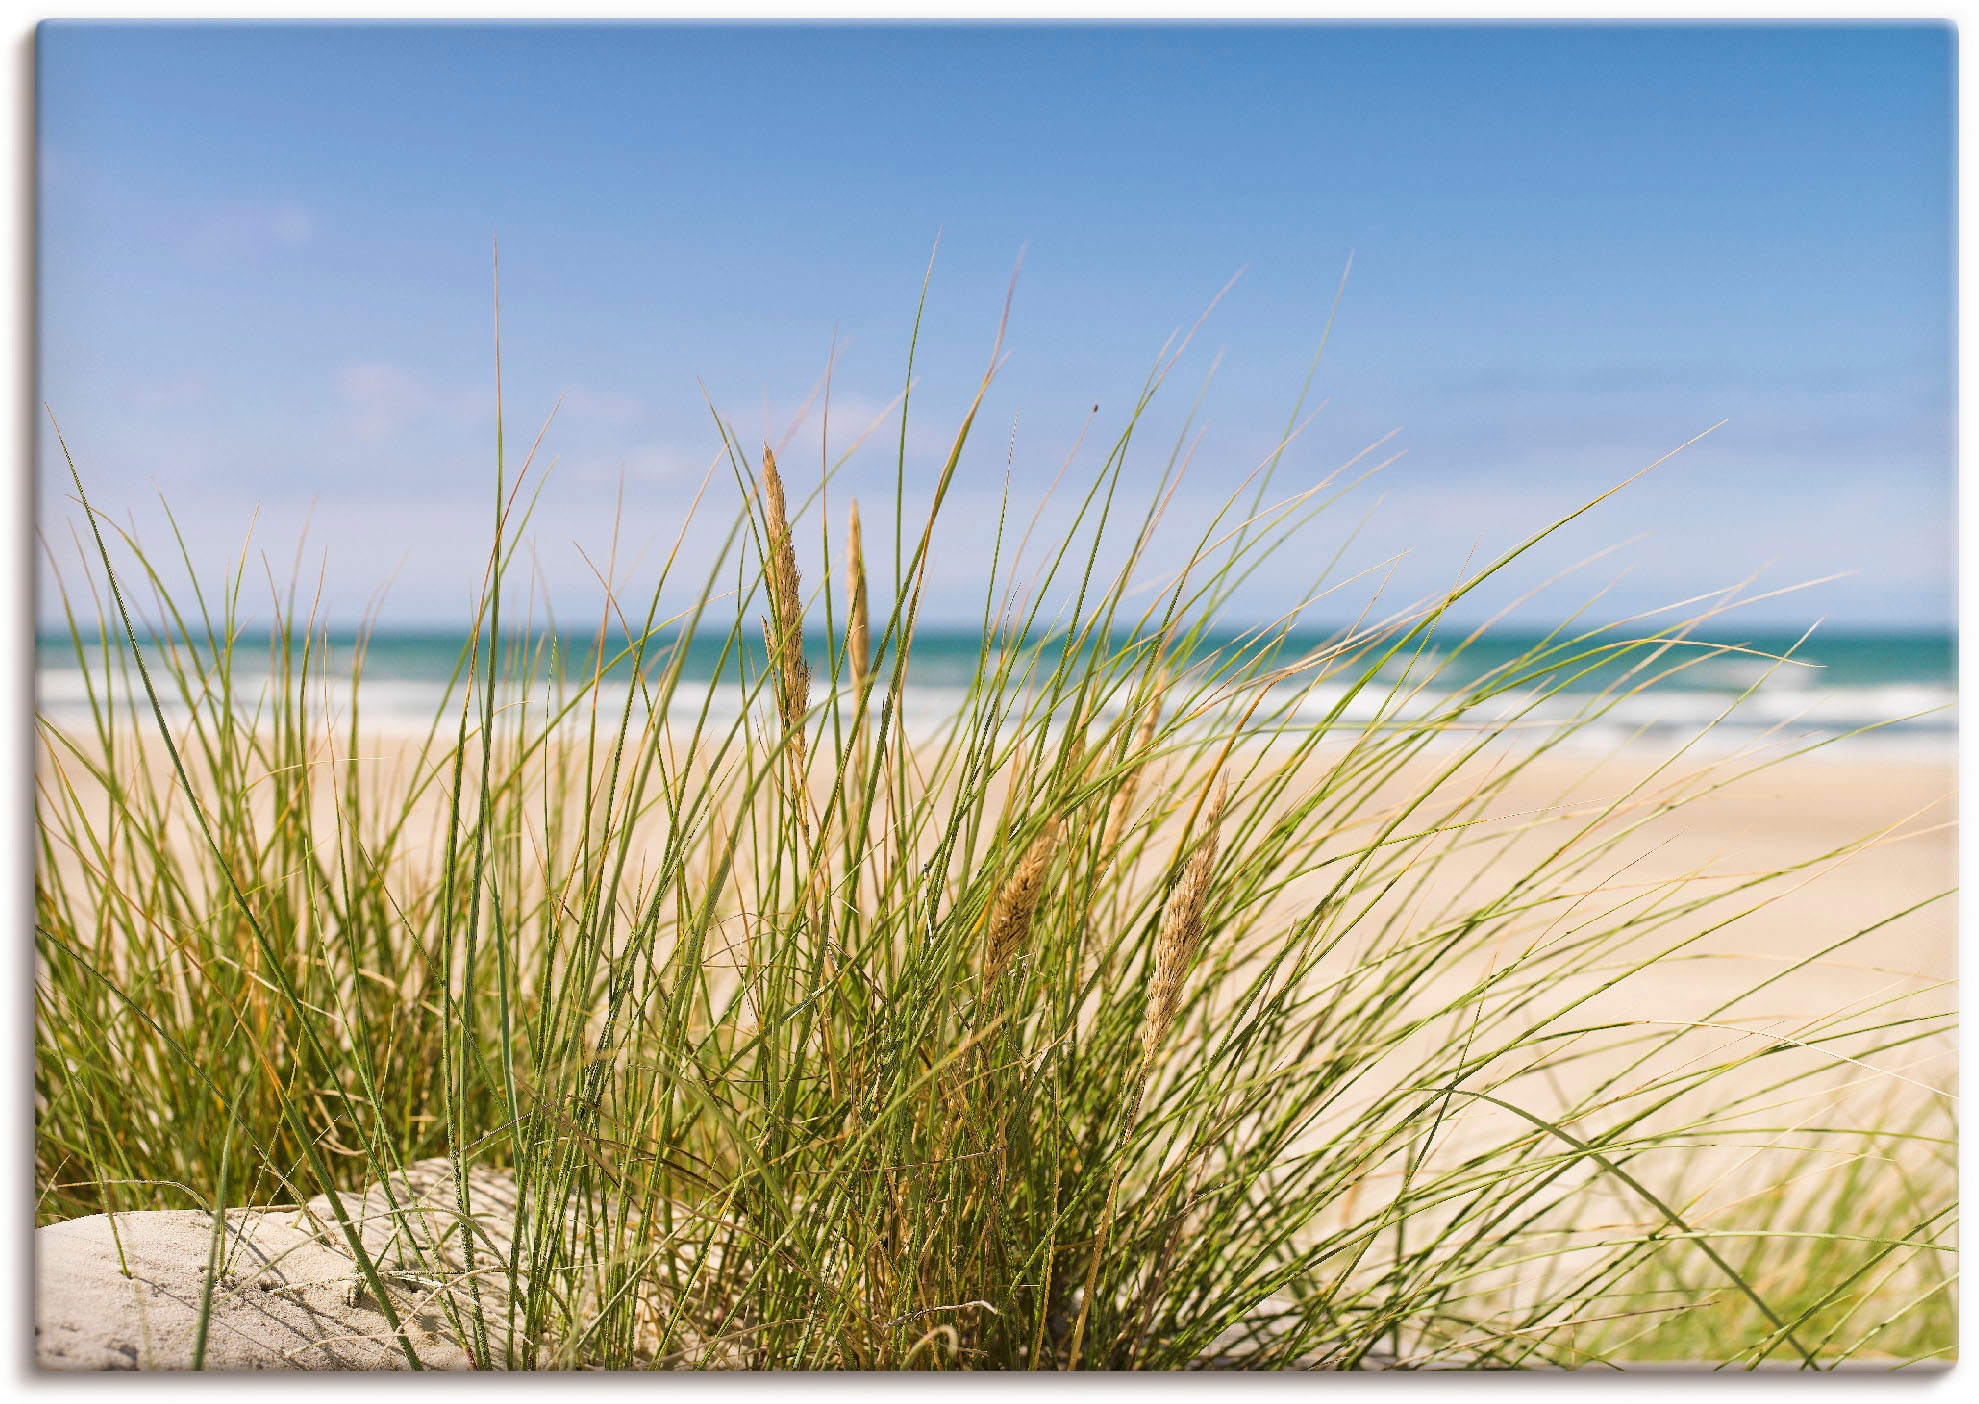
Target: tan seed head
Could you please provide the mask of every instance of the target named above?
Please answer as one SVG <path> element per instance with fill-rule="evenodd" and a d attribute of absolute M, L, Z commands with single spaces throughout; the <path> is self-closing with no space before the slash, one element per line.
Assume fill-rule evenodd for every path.
<path fill-rule="evenodd" d="M 1155 968 L 1142 1035 L 1144 1058 L 1151 1059 L 1171 1026 L 1179 1009 L 1183 984 L 1201 945 L 1210 880 L 1217 859 L 1221 825 L 1227 801 L 1228 781 L 1221 779 L 1205 819 L 1201 838 L 1189 855 L 1180 878 L 1169 899 L 1157 943 Z"/>
<path fill-rule="evenodd" d="M 867 588 L 859 509 L 855 498 L 851 505 L 848 539 L 848 586 L 849 614 L 847 641 L 853 690 L 857 697 L 864 698 L 871 664 Z"/>
<path fill-rule="evenodd" d="M 992 907 L 986 938 L 984 988 L 992 988 L 1028 943 L 1030 929 L 1043 892 L 1044 882 L 1058 839 L 1058 825 L 1051 824 L 1033 840 L 1014 871 L 998 893 Z"/>
<path fill-rule="evenodd" d="M 803 653 L 800 580 L 788 518 L 784 488 L 772 451 L 764 446 L 762 481 L 767 539 L 766 572 L 772 619 L 765 624 L 766 641 L 777 676 L 779 708 L 787 730 L 799 731 L 809 702 L 809 669 Z"/>

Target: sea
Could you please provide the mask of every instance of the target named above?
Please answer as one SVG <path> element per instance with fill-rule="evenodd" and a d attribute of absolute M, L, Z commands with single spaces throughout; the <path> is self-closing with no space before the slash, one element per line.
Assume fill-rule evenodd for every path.
<path fill-rule="evenodd" d="M 1600 715 L 1575 730 L 1576 748 L 1667 750 L 1681 744 L 1709 752 L 1819 745 L 1825 755 L 1951 760 L 1957 737 L 1956 640 L 1953 630 L 1753 631 L 1692 639 L 1634 678 L 1625 694 L 1600 700 Z M 1451 629 L 1387 659 L 1372 685 L 1353 691 L 1344 676 L 1313 682 L 1308 674 L 1283 681 L 1274 726 L 1355 729 L 1433 715 L 1457 688 L 1513 663 L 1542 641 L 1535 633 L 1501 628 L 1472 638 Z M 470 639 L 461 629 L 375 630 L 363 644 L 361 682 L 351 687 L 358 636 L 332 630 L 316 645 L 311 696 L 319 714 L 345 722 L 354 703 L 368 732 L 424 733 L 443 707 L 458 708 L 463 693 L 455 677 Z M 922 628 L 916 636 L 899 719 L 911 735 L 935 734 L 962 711 L 983 653 L 981 630 Z M 67 634 L 41 633 L 36 642 L 37 713 L 59 727 L 88 727 L 92 695 L 103 697 L 106 655 L 99 641 L 78 643 Z M 1593 668 L 1544 699 L 1517 682 L 1466 722 L 1472 726 L 1514 718 L 1513 734 L 1545 736 L 1618 682 L 1620 668 Z M 673 711 L 689 720 L 707 700 L 711 719 L 721 723 L 745 704 L 733 650 L 719 637 L 700 636 L 688 648 Z M 539 661 L 529 686 L 505 688 L 498 699 L 504 707 L 548 705 L 553 671 L 572 681 L 592 676 L 597 639 L 574 634 L 526 641 Z M 244 638 L 234 652 L 235 707 L 245 719 L 257 716 L 275 648 L 265 639 Z M 1227 633 L 1204 638 L 1191 659 L 1202 675 L 1242 637 Z M 629 664 L 608 667 L 599 692 L 616 708 L 633 690 Z M 1287 637 L 1280 657 L 1288 660 L 1327 643 L 1327 634 Z M 814 677 L 828 675 L 826 640 L 806 639 Z M 168 716 L 185 714 L 185 702 L 168 688 L 161 695 Z M 761 667 L 760 638 L 747 643 L 750 672 Z M 623 645 L 608 639 L 608 658 Z"/>

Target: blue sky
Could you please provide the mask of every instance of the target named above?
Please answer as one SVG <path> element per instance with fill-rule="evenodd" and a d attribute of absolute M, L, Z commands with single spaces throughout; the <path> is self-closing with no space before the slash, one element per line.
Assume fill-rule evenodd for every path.
<path fill-rule="evenodd" d="M 974 614 L 1004 475 L 1028 512 L 1100 407 L 1070 478 L 1096 466 L 1160 348 L 1242 270 L 1174 374 L 1130 460 L 1129 489 L 1150 485 L 1204 375 L 1218 363 L 1178 520 L 1191 521 L 1249 474 L 1283 428 L 1350 254 L 1354 265 L 1314 391 L 1326 406 L 1286 456 L 1282 484 L 1305 487 L 1389 432 L 1403 454 L 1253 582 L 1240 607 L 1273 615 L 1376 505 L 1347 550 L 1350 569 L 1409 552 L 1389 589 L 1411 595 L 1615 483 L 1723 418 L 1725 427 L 1584 518 L 1514 585 L 1608 546 L 1623 547 L 1546 598 L 1568 606 L 1623 573 L 1602 610 L 1638 611 L 1758 573 L 1772 587 L 1847 570 L 1847 579 L 1755 607 L 1765 621 L 1940 625 L 1953 609 L 1953 33 L 1948 27 L 1234 28 L 159 27 L 52 24 L 39 30 L 40 388 L 100 502 L 156 532 L 155 492 L 173 504 L 202 563 L 237 555 L 248 525 L 285 571 L 302 526 L 329 558 L 328 611 L 348 619 L 389 576 L 388 619 L 458 619 L 479 576 L 494 452 L 490 236 L 501 237 L 503 370 L 511 445 L 565 397 L 544 449 L 558 461 L 538 519 L 535 560 L 561 611 L 588 609 L 622 483 L 621 571 L 668 548 L 718 446 L 701 388 L 748 439 L 794 430 L 785 459 L 816 475 L 819 417 L 796 422 L 835 341 L 833 449 L 899 393 L 920 282 L 939 230 L 908 438 L 909 496 L 926 483 L 985 363 L 1012 270 L 1025 251 L 1006 348 L 937 556 L 936 613 Z M 893 490 L 891 443 L 856 453 L 829 506 L 857 491 L 870 521 Z M 44 448 L 41 519 L 52 526 L 69 508 Z M 734 502 L 718 479 L 711 528 Z"/>

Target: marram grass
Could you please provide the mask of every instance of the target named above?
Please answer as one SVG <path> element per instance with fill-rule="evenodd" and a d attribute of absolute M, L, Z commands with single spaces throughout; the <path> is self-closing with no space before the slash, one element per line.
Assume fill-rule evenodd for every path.
<path fill-rule="evenodd" d="M 246 566 L 184 590 L 93 506 L 64 575 L 71 643 L 92 688 L 87 726 L 39 719 L 36 1068 L 38 1217 L 349 1195 L 422 1156 L 512 1171 L 522 1200 L 509 1258 L 467 1266 L 518 1288 L 499 1312 L 465 1281 L 442 1302 L 480 1364 L 522 1367 L 988 1368 L 1578 1367 L 1675 1360 L 1724 1366 L 1945 1362 L 1954 1348 L 1952 1114 L 1944 1092 L 1896 1071 L 1949 1044 L 1949 1017 L 1908 991 L 1797 1025 L 1792 1038 L 1741 1034 L 1731 1001 L 1661 1020 L 1617 1013 L 1616 996 L 1769 900 L 1786 874 L 1616 883 L 1645 828 L 1763 759 L 1660 770 L 1598 805 L 1503 817 L 1513 781 L 1631 693 L 1716 653 L 1686 624 L 1560 628 L 1510 664 L 1452 683 L 1466 641 L 1444 612 L 1506 564 L 1495 561 L 1427 604 L 1303 647 L 1293 624 L 1216 633 L 1229 593 L 1329 500 L 1326 486 L 1273 505 L 1233 498 L 1159 590 L 1133 593 L 1176 464 L 1123 532 L 1130 428 L 1044 564 L 990 581 L 977 669 L 956 716 L 934 734 L 903 735 L 902 709 L 933 533 L 975 411 L 937 475 L 929 521 L 896 524 L 897 588 L 871 598 L 860 533 L 728 436 L 743 509 L 715 573 L 687 581 L 670 558 L 641 599 L 616 598 L 590 649 L 571 654 L 513 575 L 530 469 L 500 475 L 481 611 L 444 708 L 422 737 L 379 740 L 352 693 L 333 709 L 327 637 L 290 593 L 249 637 Z M 1599 673 L 1569 722 L 1535 726 L 1535 707 Z M 722 643 L 715 681 L 684 682 L 690 640 Z M 1806 964 L 1871 933 L 1809 932 Z"/>

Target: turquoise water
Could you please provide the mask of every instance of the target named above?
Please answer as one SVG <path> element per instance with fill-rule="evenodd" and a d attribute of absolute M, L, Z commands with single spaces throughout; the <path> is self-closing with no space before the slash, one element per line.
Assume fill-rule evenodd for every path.
<path fill-rule="evenodd" d="M 1877 741 L 1947 746 L 1955 736 L 1956 638 L 1950 630 L 1820 632 L 1802 642 L 1797 632 L 1715 633 L 1708 642 L 1737 644 L 1751 652 L 1704 657 L 1698 652 L 1668 654 L 1663 669 L 1687 656 L 1696 660 L 1626 701 L 1604 724 L 1611 739 L 1661 742 L 1710 722 L 1727 744 L 1762 733 L 1793 738 L 1833 737 L 1874 726 Z M 365 651 L 361 697 L 366 717 L 381 726 L 431 721 L 469 640 L 462 630 L 399 630 L 371 636 Z M 1431 638 L 1424 649 L 1390 660 L 1382 676 L 1424 685 L 1419 705 L 1427 706 L 1450 688 L 1515 660 L 1541 641 L 1532 632 L 1500 630 L 1466 643 L 1465 632 L 1451 628 Z M 924 629 L 917 637 L 904 709 L 909 720 L 933 725 L 957 710 L 983 651 L 976 630 Z M 86 718 L 86 681 L 70 639 L 44 634 L 37 642 L 38 703 L 43 713 L 58 721 Z M 535 636 L 538 680 L 554 665 L 567 677 L 589 677 L 593 667 L 595 635 Z M 702 635 L 688 648 L 682 683 L 697 701 L 718 670 L 733 680 L 738 662 L 720 638 Z M 236 655 L 238 682 L 248 688 L 267 671 L 268 640 L 244 640 Z M 328 676 L 348 680 L 355 635 L 330 634 Z M 1583 695 L 1612 683 L 1619 669 L 1609 666 L 1575 680 L 1569 689 Z M 1328 639 L 1317 632 L 1288 639 L 1280 658 L 1286 662 Z M 829 673 L 826 639 L 815 635 L 806 642 L 818 678 Z M 1316 689 L 1309 710 L 1320 716 L 1341 689 L 1329 682 Z M 1206 640 L 1195 656 L 1199 662 L 1236 641 L 1229 633 Z M 751 673 L 761 666 L 761 641 L 744 640 Z M 620 685 L 630 679 L 630 664 L 620 659 L 606 675 Z M 1562 715 L 1577 703 L 1562 698 L 1539 715 Z M 1348 714 L 1372 709 L 1376 688 Z M 1764 655 L 1789 655 L 1795 660 L 1783 665 Z M 611 640 L 607 655 L 618 654 L 623 641 Z"/>
<path fill-rule="evenodd" d="M 1950 630 L 1825 632 L 1802 641 L 1798 632 L 1760 631 L 1700 636 L 1703 643 L 1740 645 L 1759 654 L 1792 655 L 1794 662 L 1774 670 L 1776 685 L 1856 689 L 1901 686 L 1953 689 L 1956 682 L 1956 637 Z M 458 664 L 469 640 L 464 630 L 421 629 L 380 632 L 368 639 L 364 672 L 373 679 L 444 681 Z M 1466 644 L 1461 630 L 1448 630 L 1429 641 L 1429 656 L 1413 665 L 1418 673 L 1427 665 L 1452 682 L 1468 680 L 1513 660 L 1542 641 L 1539 633 L 1498 630 Z M 962 686 L 970 679 L 982 651 L 978 631 L 925 628 L 917 635 L 912 679 L 922 686 Z M 1751 684 L 1770 664 L 1768 659 L 1721 657 L 1688 669 L 1665 685 L 1730 692 Z M 539 637 L 537 647 L 558 649 L 566 676 L 590 673 L 596 636 L 567 632 L 554 641 Z M 704 681 L 721 665 L 724 640 L 704 635 L 690 647 L 684 677 Z M 37 641 L 37 667 L 43 672 L 73 669 L 77 661 L 70 638 L 43 632 Z M 355 633 L 331 631 L 331 669 L 348 671 Z M 256 668 L 266 656 L 266 640 L 249 637 L 240 644 L 239 662 Z M 1328 635 L 1315 632 L 1288 638 L 1287 657 L 1326 643 Z M 827 641 L 814 634 L 806 640 L 815 670 L 827 662 Z M 1196 656 L 1231 647 L 1239 636 L 1227 633 L 1207 639 Z M 1611 674 L 1602 672 L 1572 684 L 1583 691 L 1602 686 Z M 745 639 L 752 668 L 761 662 L 759 640 Z M 607 672 L 624 677 L 630 664 L 621 663 Z M 613 638 L 607 653 L 623 650 L 623 639 Z"/>

